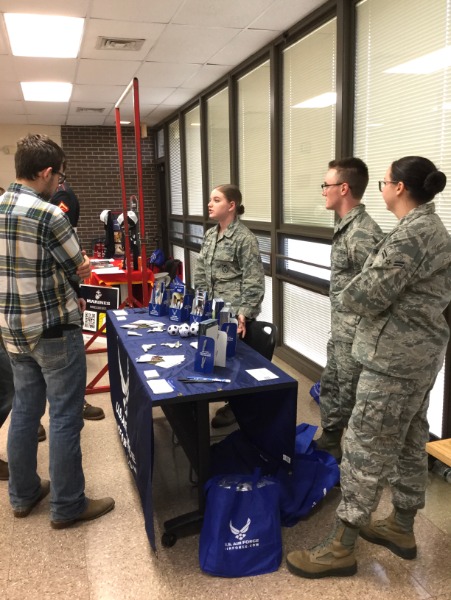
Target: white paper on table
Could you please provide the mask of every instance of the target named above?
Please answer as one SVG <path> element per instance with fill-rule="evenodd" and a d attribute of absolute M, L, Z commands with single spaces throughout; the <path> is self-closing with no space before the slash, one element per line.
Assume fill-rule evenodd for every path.
<path fill-rule="evenodd" d="M 163 327 L 164 325 L 161 321 L 151 320 L 140 319 L 135 321 L 134 320 L 134 325 L 137 326 L 141 325 L 150 326 L 156 326 Z"/>
<path fill-rule="evenodd" d="M 92 272 L 99 275 L 104 274 L 118 273 L 122 273 L 126 272 L 118 267 L 114 267 L 113 265 L 113 267 L 109 267 L 96 269 L 92 269 Z"/>
<path fill-rule="evenodd" d="M 153 393 L 157 394 L 164 393 L 170 393 L 174 391 L 174 388 L 164 379 L 157 379 L 153 380 L 146 381 Z"/>
<path fill-rule="evenodd" d="M 145 374 L 146 379 L 154 379 L 159 378 L 159 372 L 154 369 L 150 370 L 148 370 L 144 371 L 144 376 Z"/>
<path fill-rule="evenodd" d="M 126 320 L 127 316 L 121 316 L 117 317 L 117 320 L 120 321 Z"/>
<path fill-rule="evenodd" d="M 191 342 L 190 345 L 192 347 L 197 350 L 198 348 L 198 341 L 193 341 L 195 342 Z"/>
<path fill-rule="evenodd" d="M 279 377 L 268 369 L 266 368 L 258 368 L 256 369 L 252 369 L 245 371 L 248 373 L 256 379 L 256 380 L 261 381 L 275 379 Z"/>
<path fill-rule="evenodd" d="M 149 354 L 144 354 L 137 358 L 137 363 L 143 363 L 148 362 L 150 363 L 155 356 L 161 357 L 164 360 L 154 363 L 157 367 L 169 368 L 181 364 L 185 359 L 185 355 L 171 355 Z"/>
<path fill-rule="evenodd" d="M 119 327 L 126 329 L 138 329 L 138 326 L 134 324 L 124 324 L 126 325 L 122 325 Z"/>
<path fill-rule="evenodd" d="M 122 316 L 127 316 L 128 314 L 126 310 L 122 309 L 117 309 L 119 310 L 114 310 L 112 311 L 117 317 Z"/>
<path fill-rule="evenodd" d="M 138 332 L 133 330 L 129 330 L 127 333 L 128 336 L 138 336 L 142 337 L 143 334 L 139 333 Z"/>

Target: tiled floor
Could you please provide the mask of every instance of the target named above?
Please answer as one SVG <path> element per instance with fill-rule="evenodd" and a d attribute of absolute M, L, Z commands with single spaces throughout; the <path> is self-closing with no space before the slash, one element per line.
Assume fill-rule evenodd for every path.
<path fill-rule="evenodd" d="M 88 401 L 103 407 L 107 415 L 105 421 L 85 422 L 82 440 L 87 495 L 94 497 L 111 494 L 116 500 L 115 510 L 99 520 L 60 531 L 50 529 L 47 499 L 26 519 L 14 519 L 9 505 L 6 482 L 0 482 L 0 599 L 5 600 L 53 599 L 90 600 L 143 600 L 236 599 L 243 600 L 320 598 L 324 600 L 405 600 L 422 599 L 451 600 L 451 486 L 431 475 L 427 505 L 416 520 L 416 533 L 419 550 L 417 560 L 403 561 L 385 549 L 360 540 L 358 547 L 358 573 L 354 577 L 317 580 L 300 579 L 289 574 L 283 561 L 278 572 L 253 578 L 224 579 L 207 576 L 200 571 L 198 561 L 198 535 L 181 539 L 171 548 L 159 547 L 157 557 L 150 549 L 144 529 L 140 502 L 117 435 L 108 394 L 90 395 Z M 157 538 L 159 543 L 163 521 L 178 514 L 195 508 L 197 491 L 189 484 L 187 462 L 181 449 L 172 445 L 170 429 L 160 411 L 155 414 L 156 454 L 154 492 Z M 284 553 L 299 547 L 308 547 L 321 539 L 331 526 L 340 491 L 334 489 L 315 513 L 292 528 L 283 529 Z M 319 423 L 318 407 L 309 397 L 310 382 L 276 359 L 280 366 L 299 379 L 298 422 Z M 38 464 L 40 476 L 48 477 L 48 441 L 39 445 Z M 106 357 L 103 353 L 87 357 L 91 376 L 96 375 Z M 0 434 L 0 457 L 5 458 L 7 422 Z M 385 514 L 390 510 L 389 495 L 384 494 L 378 513 Z M 42 421 L 47 424 L 47 414 Z"/>

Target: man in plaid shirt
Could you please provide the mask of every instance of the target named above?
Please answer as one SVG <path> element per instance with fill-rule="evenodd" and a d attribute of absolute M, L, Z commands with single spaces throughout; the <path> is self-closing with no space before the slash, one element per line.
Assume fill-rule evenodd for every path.
<path fill-rule="evenodd" d="M 59 183 L 64 181 L 65 156 L 63 150 L 45 135 L 27 135 L 19 141 L 15 157 L 16 179 L 0 200 L 0 326 L 3 342 L 11 360 L 15 390 L 8 441 L 10 500 L 15 517 L 25 517 L 50 492 L 50 482 L 41 479 L 37 473 L 37 433 L 40 420 L 49 400 L 50 432 L 49 467 L 52 489 L 50 508 L 52 527 L 58 529 L 68 527 L 77 521 L 94 519 L 113 509 L 114 499 L 89 500 L 85 495 L 80 443 L 80 433 L 83 426 L 83 408 L 86 379 L 86 361 L 81 326 L 82 305 L 71 284 L 89 275 L 90 269 L 89 259 L 82 254 L 76 234 L 61 210 L 49 202 Z"/>

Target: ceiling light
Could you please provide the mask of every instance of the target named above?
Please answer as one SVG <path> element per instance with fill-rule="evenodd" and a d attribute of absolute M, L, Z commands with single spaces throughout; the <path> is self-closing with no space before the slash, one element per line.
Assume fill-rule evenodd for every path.
<path fill-rule="evenodd" d="M 63 82 L 21 82 L 22 90 L 25 102 L 26 101 L 57 102 L 68 102 L 72 92 L 72 84 Z"/>
<path fill-rule="evenodd" d="M 426 74 L 433 73 L 451 66 L 451 46 L 447 46 L 441 49 L 398 65 L 384 71 L 384 73 L 409 74 Z"/>
<path fill-rule="evenodd" d="M 294 108 L 322 108 L 334 105 L 336 104 L 336 92 L 328 92 L 315 97 L 314 97 L 303 102 L 297 104 L 292 107 Z"/>
<path fill-rule="evenodd" d="M 132 122 L 128 121 L 122 121 L 121 119 L 120 124 L 123 125 L 128 125 Z"/>
<path fill-rule="evenodd" d="M 83 31 L 84 19 L 80 18 L 45 15 L 38 15 L 7 13 L 4 16 L 13 56 L 39 57 L 62 58 L 76 58 L 79 52 Z"/>

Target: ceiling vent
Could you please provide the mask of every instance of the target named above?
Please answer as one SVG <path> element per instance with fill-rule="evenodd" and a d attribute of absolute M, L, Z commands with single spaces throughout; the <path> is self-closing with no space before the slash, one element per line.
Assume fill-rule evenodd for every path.
<path fill-rule="evenodd" d="M 102 37 L 97 37 L 96 49 L 110 50 L 129 51 L 139 51 L 143 45 L 146 39 L 124 38 Z"/>
<path fill-rule="evenodd" d="M 100 114 L 104 112 L 105 110 L 105 108 L 101 108 L 81 107 L 77 107 L 76 110 L 77 113 L 93 113 Z"/>

